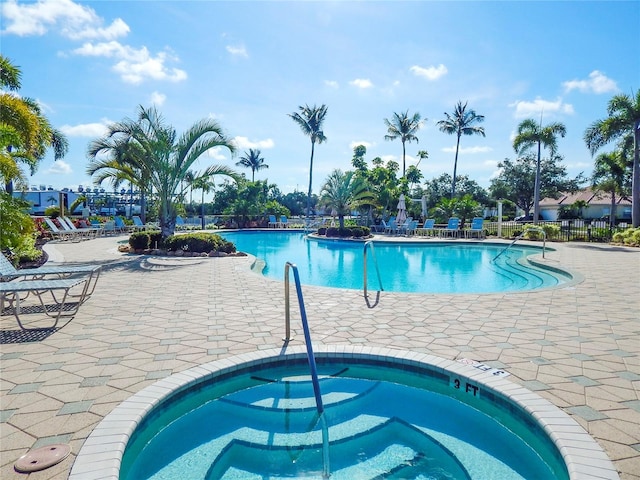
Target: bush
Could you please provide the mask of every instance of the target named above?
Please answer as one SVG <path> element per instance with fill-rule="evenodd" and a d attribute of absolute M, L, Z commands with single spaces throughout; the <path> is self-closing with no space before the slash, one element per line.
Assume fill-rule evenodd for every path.
<path fill-rule="evenodd" d="M 217 234 L 203 233 L 192 233 L 194 234 L 174 235 L 170 236 L 165 239 L 165 245 L 168 251 L 176 251 L 180 250 L 198 253 L 208 253 L 214 251 L 228 253 L 236 253 L 236 248 L 234 244 L 225 240 Z"/>
<path fill-rule="evenodd" d="M 50 207 L 45 208 L 44 215 L 49 217 L 53 219 L 58 217 L 59 215 L 60 217 L 60 208 L 57 206 L 50 206 Z"/>
<path fill-rule="evenodd" d="M 347 238 L 352 237 L 357 238 L 368 237 L 370 234 L 370 227 L 352 226 L 346 226 L 342 228 L 336 227 L 319 228 L 317 234 L 320 235 L 325 235 L 326 237 L 330 237 Z"/>
<path fill-rule="evenodd" d="M 148 249 L 150 244 L 150 237 L 148 232 L 135 232 L 130 235 L 129 240 L 129 245 L 135 250 L 141 250 Z"/>

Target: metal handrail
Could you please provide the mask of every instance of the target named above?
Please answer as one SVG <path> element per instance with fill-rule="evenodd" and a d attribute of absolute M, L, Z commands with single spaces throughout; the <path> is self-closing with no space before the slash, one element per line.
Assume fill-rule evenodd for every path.
<path fill-rule="evenodd" d="M 290 262 L 285 263 L 285 310 L 286 334 L 285 341 L 290 341 L 290 332 L 289 277 L 289 270 L 292 269 L 294 274 L 294 278 L 299 305 L 308 359 L 314 392 L 318 412 L 321 416 L 324 410 L 319 384 L 316 364 L 308 324 L 297 266 Z"/>
<path fill-rule="evenodd" d="M 330 478 L 328 428 L 324 414 L 324 408 L 320 390 L 316 364 L 308 324 L 307 318 L 297 266 L 290 262 L 286 262 L 285 267 L 285 312 L 286 332 L 284 340 L 287 342 L 291 339 L 290 334 L 290 309 L 289 270 L 293 270 L 296 289 L 304 334 L 308 360 L 316 404 L 322 431 L 323 447 L 323 478 L 326 479 Z"/>
<path fill-rule="evenodd" d="M 367 248 L 370 248 L 376 271 L 379 284 L 379 291 L 384 291 L 382 284 L 380 275 L 379 268 L 375 254 L 374 245 L 372 240 L 369 240 L 364 243 L 363 252 L 364 265 L 363 268 L 363 284 L 364 296 L 367 297 Z"/>
<path fill-rule="evenodd" d="M 527 230 L 519 235 L 506 247 L 491 260 L 494 261 L 500 257 L 504 253 L 508 250 L 520 239 L 527 233 L 532 230 L 541 232 L 543 235 L 543 246 L 542 257 L 545 258 L 546 240 L 546 232 L 540 227 L 531 226 L 527 228 Z"/>

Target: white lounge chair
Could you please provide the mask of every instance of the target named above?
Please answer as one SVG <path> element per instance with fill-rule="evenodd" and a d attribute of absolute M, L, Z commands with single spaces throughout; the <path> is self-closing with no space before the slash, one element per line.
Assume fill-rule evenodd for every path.
<path fill-rule="evenodd" d="M 87 291 L 87 277 L 50 280 L 30 280 L 6 282 L 0 283 L 0 314 L 3 315 L 12 313 L 23 330 L 30 330 L 25 328 L 20 318 L 22 314 L 39 313 L 44 313 L 48 316 L 55 319 L 54 324 L 47 328 L 55 328 L 61 317 L 74 317 L 85 298 L 83 293 Z M 39 306 L 24 306 L 23 304 L 30 295 L 38 298 Z M 47 293 L 51 294 L 54 304 L 46 304 L 43 298 Z M 82 293 L 75 295 L 68 293 L 73 289 L 79 289 Z M 69 298 L 78 298 L 78 302 L 68 302 Z M 55 292 L 62 292 L 62 296 L 58 298 Z M 20 294 L 26 294 L 23 298 Z M 6 308 L 5 303 L 9 304 Z"/>
<path fill-rule="evenodd" d="M 48 277 L 54 277 L 54 279 L 64 279 L 73 276 L 87 276 L 86 290 L 79 295 L 74 296 L 77 298 L 82 298 L 83 302 L 90 297 L 94 290 L 101 272 L 101 265 L 68 265 L 50 266 L 46 265 L 38 268 L 17 270 L 9 260 L 4 255 L 0 255 L 0 282 L 9 282 L 17 279 L 32 280 L 44 280 Z"/>
<path fill-rule="evenodd" d="M 80 241 L 80 236 L 74 232 L 69 229 L 62 230 L 55 224 L 51 218 L 44 218 L 45 222 L 49 228 L 49 232 L 54 240 L 55 239 L 65 241 Z"/>

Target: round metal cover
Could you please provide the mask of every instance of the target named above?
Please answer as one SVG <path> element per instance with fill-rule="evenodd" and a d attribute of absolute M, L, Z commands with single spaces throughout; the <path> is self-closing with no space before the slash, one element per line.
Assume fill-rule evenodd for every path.
<path fill-rule="evenodd" d="M 58 464 L 70 454 L 71 450 L 70 446 L 65 444 L 55 444 L 35 449 L 29 452 L 19 458 L 14 465 L 14 469 L 18 472 L 23 473 L 28 473 L 42 470 Z"/>

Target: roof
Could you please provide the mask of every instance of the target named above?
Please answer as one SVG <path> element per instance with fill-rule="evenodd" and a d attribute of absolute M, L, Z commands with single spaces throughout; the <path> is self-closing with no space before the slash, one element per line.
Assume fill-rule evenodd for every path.
<path fill-rule="evenodd" d="M 579 201 L 585 201 L 589 206 L 602 205 L 611 205 L 611 193 L 600 191 L 594 191 L 591 187 L 586 188 L 573 193 L 569 192 L 565 192 L 561 193 L 558 199 L 549 198 L 545 198 L 540 201 L 540 206 L 569 206 Z M 616 205 L 631 205 L 631 202 L 628 198 L 616 195 Z"/>

